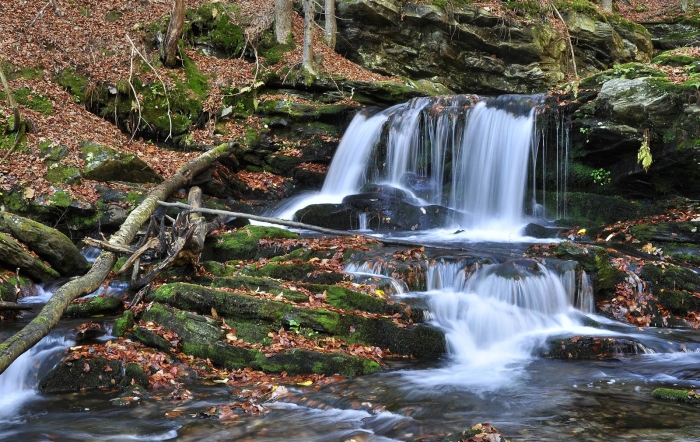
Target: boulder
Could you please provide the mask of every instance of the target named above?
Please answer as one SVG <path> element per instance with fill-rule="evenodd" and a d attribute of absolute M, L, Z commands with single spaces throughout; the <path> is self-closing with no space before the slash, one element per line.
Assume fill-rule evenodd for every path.
<path fill-rule="evenodd" d="M 86 142 L 81 145 L 81 157 L 85 163 L 82 175 L 85 178 L 101 182 L 118 181 L 122 181 L 138 183 L 158 183 L 162 181 L 162 178 L 142 160 L 133 154 L 126 154 L 105 146 L 90 142 Z"/>

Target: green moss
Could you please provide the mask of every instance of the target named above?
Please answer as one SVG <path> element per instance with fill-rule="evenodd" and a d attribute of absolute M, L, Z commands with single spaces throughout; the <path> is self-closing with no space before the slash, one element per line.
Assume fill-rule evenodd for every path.
<path fill-rule="evenodd" d="M 63 315 L 66 317 L 87 317 L 96 315 L 113 314 L 122 307 L 122 303 L 121 299 L 108 296 L 96 296 L 83 302 L 70 304 L 65 310 Z"/>
<path fill-rule="evenodd" d="M 556 0 L 554 3 L 559 11 L 565 11 L 570 10 L 585 14 L 594 18 L 604 18 L 599 11 L 592 2 L 585 0 Z"/>
<path fill-rule="evenodd" d="M 656 56 L 652 59 L 652 63 L 661 65 L 677 67 L 690 65 L 696 62 L 697 58 L 687 55 L 673 55 L 671 51 L 667 51 Z"/>
<path fill-rule="evenodd" d="M 184 30 L 189 39 L 197 41 L 201 40 L 205 40 L 218 49 L 225 51 L 230 56 L 235 57 L 239 56 L 245 44 L 245 40 L 243 28 L 233 23 L 229 14 L 236 15 L 239 10 L 239 6 L 220 3 L 210 3 L 201 6 L 195 10 L 190 10 L 186 11 L 186 16 L 189 26 Z"/>
<path fill-rule="evenodd" d="M 80 178 L 80 171 L 78 168 L 71 166 L 64 166 L 59 163 L 54 163 L 49 166 L 45 175 L 46 180 L 51 183 L 73 184 L 78 182 Z"/>
<path fill-rule="evenodd" d="M 686 390 L 674 389 L 662 388 L 658 388 L 652 391 L 652 397 L 660 399 L 671 400 L 689 403 L 692 404 L 700 404 L 700 395 L 694 390 Z"/>
<path fill-rule="evenodd" d="M 62 70 L 58 75 L 54 76 L 53 80 L 60 85 L 71 94 L 76 102 L 85 103 L 86 99 L 86 95 L 89 83 L 88 78 L 81 75 L 71 68 Z"/>
<path fill-rule="evenodd" d="M 50 115 L 54 109 L 50 99 L 33 91 L 26 87 L 21 88 L 13 91 L 14 97 L 18 103 L 28 108 L 46 115 Z M 4 91 L 0 91 L 0 101 L 4 101 L 6 98 Z"/>
<path fill-rule="evenodd" d="M 52 195 L 51 195 L 49 200 L 50 204 L 57 207 L 66 208 L 70 206 L 72 200 L 69 194 L 62 190 L 58 190 Z"/>
<path fill-rule="evenodd" d="M 247 226 L 232 233 L 219 235 L 211 238 L 215 241 L 206 243 L 205 249 L 202 255 L 202 260 L 213 260 L 220 261 L 257 259 L 259 256 L 259 249 L 258 244 L 260 239 L 265 238 L 298 238 L 298 235 L 287 230 L 272 227 L 254 226 Z"/>
<path fill-rule="evenodd" d="M 183 54 L 183 63 L 185 72 L 186 84 L 190 91 L 191 91 L 202 99 L 206 99 L 208 88 L 209 90 L 209 84 L 207 78 L 198 70 L 196 65 L 190 58 Z"/>
<path fill-rule="evenodd" d="M 134 316 L 132 310 L 125 310 L 122 315 L 122 316 L 116 319 L 113 329 L 113 336 L 123 336 L 127 330 L 131 329 L 134 325 Z"/>
<path fill-rule="evenodd" d="M 294 50 L 296 46 L 291 36 L 291 34 L 286 43 L 282 44 L 278 43 L 273 32 L 268 30 L 264 34 L 258 46 L 259 55 L 265 58 L 266 65 L 272 65 L 276 64 L 283 59 L 284 54 Z"/>

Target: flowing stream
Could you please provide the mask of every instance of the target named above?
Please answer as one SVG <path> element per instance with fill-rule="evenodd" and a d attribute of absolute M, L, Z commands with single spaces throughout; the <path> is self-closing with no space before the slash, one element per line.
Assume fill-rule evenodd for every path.
<path fill-rule="evenodd" d="M 458 214 L 443 228 L 417 237 L 462 243 L 475 240 L 504 241 L 479 245 L 483 256 L 440 256 L 437 251 L 425 264 L 426 286 L 424 291 L 410 292 L 378 260 L 349 263 L 345 271 L 364 277 L 390 279 L 392 296 L 427 311 L 430 323 L 446 332 L 449 353 L 438 360 L 389 359 L 384 372 L 320 387 L 287 386 L 290 393 L 265 404 L 269 413 L 221 422 L 203 418 L 204 409 L 237 401 L 224 385 L 192 379 L 186 386 L 195 398 L 187 401 L 143 400 L 132 406 L 119 406 L 110 401 L 119 393 L 103 391 L 43 396 L 35 391 L 36 380 L 72 342 L 66 337 L 73 324 L 64 324 L 0 375 L 0 439 L 31 441 L 57 440 L 312 441 L 436 441 L 446 433 L 464 430 L 479 422 L 490 422 L 512 441 L 659 441 L 700 441 L 700 414 L 695 406 L 653 399 L 650 393 L 656 387 L 700 388 L 700 334 L 697 330 L 639 329 L 595 315 L 590 277 L 571 262 L 521 258 L 527 245 L 517 232 L 539 205 L 526 206 L 528 178 L 546 166 L 535 164 L 539 154 L 534 126 L 539 97 L 505 97 L 491 100 L 463 96 L 435 99 L 419 98 L 372 115 L 361 113 L 354 119 L 341 143 L 321 192 L 291 200 L 280 213 L 287 217 L 308 204 L 342 201 L 343 196 L 359 192 L 365 183 L 387 183 L 410 191 L 421 202 L 447 205 Z M 634 343 L 610 360 L 561 361 L 543 357 L 552 339 L 579 335 L 622 338 Z M 11 333 L 32 317 L 26 313 L 18 324 L 0 324 L 0 336 Z M 52 289 L 43 296 L 23 302 L 45 302 Z M 455 227 L 465 230 L 465 235 L 454 235 Z M 566 167 L 555 176 L 566 177 Z M 566 193 L 565 182 L 556 191 Z M 374 149 L 384 142 L 382 154 Z"/>

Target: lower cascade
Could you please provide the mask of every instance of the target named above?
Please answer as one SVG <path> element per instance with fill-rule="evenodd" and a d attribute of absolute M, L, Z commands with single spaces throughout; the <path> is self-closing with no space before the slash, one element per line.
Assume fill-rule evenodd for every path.
<path fill-rule="evenodd" d="M 553 266 L 531 259 L 510 259 L 500 263 L 468 264 L 463 261 L 440 260 L 429 263 L 425 271 L 426 291 L 405 294 L 399 296 L 420 297 L 427 307 L 432 323 L 446 333 L 451 364 L 446 367 L 425 371 L 404 373 L 415 382 L 435 386 L 465 385 L 474 388 L 489 390 L 515 380 L 524 363 L 530 361 L 548 336 L 563 334 L 602 334 L 607 332 L 584 326 L 585 313 L 593 313 L 593 296 L 588 277 L 584 271 L 578 271 L 574 263 L 557 261 Z M 381 263 L 365 262 L 348 265 L 345 270 L 350 273 L 386 273 Z"/>

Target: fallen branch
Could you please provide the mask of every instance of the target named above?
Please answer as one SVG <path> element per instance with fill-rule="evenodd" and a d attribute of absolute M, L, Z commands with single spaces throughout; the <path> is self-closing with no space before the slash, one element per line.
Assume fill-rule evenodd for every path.
<path fill-rule="evenodd" d="M 21 122 L 21 115 L 8 81 L 1 66 L 0 67 L 0 81 L 2 84 L 6 94 L 8 102 L 13 111 L 14 118 L 12 132 L 16 132 L 15 140 L 12 145 L 5 154 L 0 161 L 3 162 L 14 151 L 21 141 L 21 140 L 28 128 L 29 122 Z M 0 62 L 3 62 L 2 58 L 0 58 Z"/>
<path fill-rule="evenodd" d="M 167 207 L 172 207 L 181 208 L 192 212 L 196 212 L 240 218 L 298 229 L 309 230 L 325 234 L 337 236 L 359 236 L 374 240 L 383 245 L 390 245 L 414 247 L 426 246 L 424 244 L 413 241 L 390 238 L 378 238 L 374 236 L 357 232 L 324 228 L 308 224 L 275 218 L 261 216 L 238 212 L 233 212 L 215 209 L 201 208 L 178 202 L 174 203 L 170 203 L 163 201 L 158 201 L 158 204 Z M 430 245 L 429 247 L 436 249 L 459 251 L 467 251 L 476 252 L 476 249 L 461 247 L 451 247 L 436 245 Z"/>
<path fill-rule="evenodd" d="M 15 334 L 0 345 L 0 374 L 4 372 L 11 363 L 47 335 L 59 321 L 65 309 L 74 299 L 92 292 L 99 288 L 108 275 L 116 261 L 116 256 L 113 252 L 103 251 L 95 261 L 90 270 L 84 276 L 70 281 L 58 289 L 43 308 L 36 318 Z M 171 177 L 154 188 L 147 197 L 128 217 L 117 232 L 111 236 L 109 243 L 122 246 L 130 243 L 138 232 L 142 224 L 149 219 L 158 206 L 158 201 L 167 198 L 171 193 L 185 185 L 195 176 L 208 168 L 216 160 L 231 153 L 236 144 L 230 143 L 221 145 L 205 153 L 183 166 Z"/>

